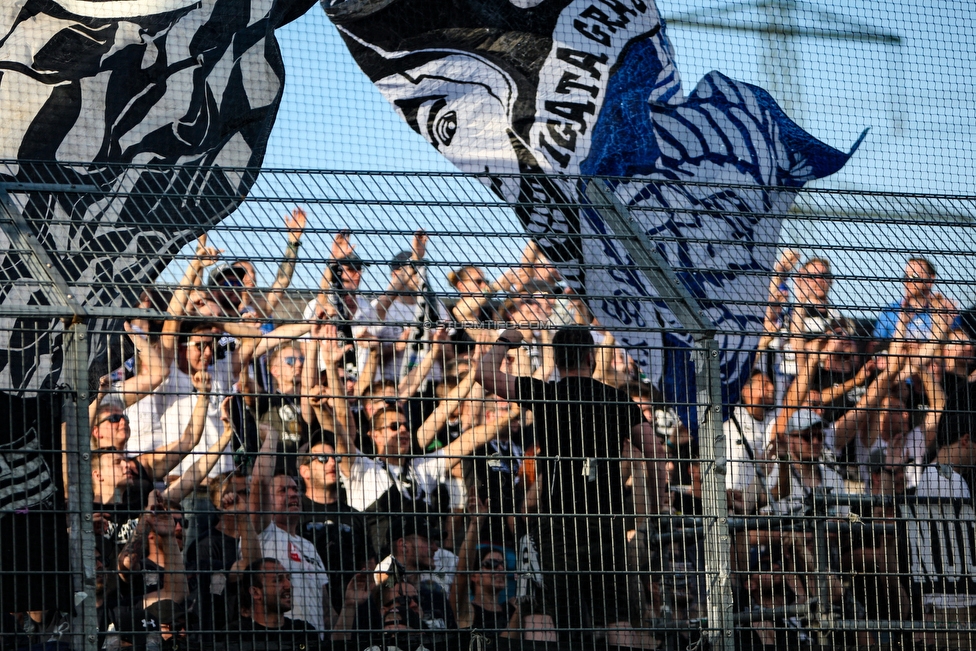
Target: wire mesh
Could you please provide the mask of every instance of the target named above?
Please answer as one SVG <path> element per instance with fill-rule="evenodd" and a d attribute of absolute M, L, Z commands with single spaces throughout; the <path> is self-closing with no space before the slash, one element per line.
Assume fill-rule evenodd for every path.
<path fill-rule="evenodd" d="M 654 275 L 651 267 L 588 261 L 572 283 L 548 257 L 546 237 L 529 238 L 508 205 L 484 192 L 484 177 L 453 174 L 361 174 L 266 169 L 247 198 L 214 192 L 203 200 L 238 209 L 203 233 L 194 213 L 151 212 L 141 224 L 91 223 L 93 237 L 73 235 L 73 221 L 22 213 L 28 236 L 43 242 L 54 266 L 49 280 L 30 281 L 31 246 L 9 246 L 4 311 L 4 443 L 0 510 L 3 646 L 79 642 L 101 648 L 435 647 L 682 648 L 698 644 L 740 648 L 971 648 L 976 534 L 972 502 L 973 291 L 971 197 L 801 190 L 793 209 L 761 218 L 784 222 L 778 238 L 761 241 L 771 268 L 740 269 L 761 291 L 732 297 L 723 309 L 758 311 L 764 323 L 724 321 L 717 327 L 723 357 L 746 356 L 750 368 L 719 404 L 694 393 L 692 334 L 670 321 L 642 324 L 594 319 L 614 297 L 584 282 L 598 273 Z M 686 294 L 698 302 L 697 277 L 675 264 L 678 286 L 637 299 L 658 309 Z M 93 190 L 10 188 L 19 208 L 42 199 L 68 206 Z M 666 254 L 729 244 L 707 232 L 698 239 L 657 234 L 653 246 Z M 165 235 L 155 280 L 131 273 L 147 257 L 137 234 L 149 230 Z M 702 454 L 704 409 L 715 406 L 724 420 L 713 458 Z M 628 347 L 621 341 L 633 333 L 658 332 L 659 346 Z M 149 204 L 156 193 L 135 196 L 102 190 L 107 200 Z M 708 481 L 716 482 L 721 512 L 708 511 Z M 14 380 L 28 369 L 37 381 L 33 392 Z M 569 241 L 601 240 L 595 233 L 561 233 Z M 732 221 L 751 215 L 722 209 Z M 15 293 L 26 282 L 34 300 Z"/>

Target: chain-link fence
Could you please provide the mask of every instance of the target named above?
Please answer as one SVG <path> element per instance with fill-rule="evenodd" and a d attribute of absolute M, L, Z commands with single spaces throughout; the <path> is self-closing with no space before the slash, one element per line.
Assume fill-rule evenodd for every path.
<path fill-rule="evenodd" d="M 693 198 L 664 209 L 620 204 L 603 183 L 576 178 L 589 204 L 526 201 L 514 210 L 486 190 L 493 180 L 472 176 L 264 171 L 246 200 L 213 184 L 193 202 L 174 199 L 173 179 L 150 168 L 65 179 L 40 166 L 3 190 L 2 423 L 0 458 L 0 572 L 4 649 L 63 643 L 79 648 L 471 647 L 632 648 L 970 648 L 976 595 L 976 532 L 971 498 L 976 462 L 971 397 L 976 378 L 972 198 L 781 189 L 793 208 L 769 190 L 658 182 L 644 188 L 661 196 Z M 533 218 L 545 209 L 553 216 L 547 231 Z"/>

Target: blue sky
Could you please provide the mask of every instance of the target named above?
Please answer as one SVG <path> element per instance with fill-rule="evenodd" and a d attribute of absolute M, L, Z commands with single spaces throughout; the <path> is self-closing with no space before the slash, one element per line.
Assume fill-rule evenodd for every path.
<path fill-rule="evenodd" d="M 711 69 L 769 89 L 802 127 L 832 146 L 846 150 L 866 126 L 872 131 L 853 159 L 840 173 L 818 182 L 815 187 L 862 191 L 975 194 L 974 163 L 976 87 L 972 77 L 972 52 L 976 51 L 976 37 L 971 32 L 976 2 L 887 3 L 874 0 L 825 4 L 777 0 L 798 29 L 881 34 L 901 40 L 896 44 L 853 38 L 797 37 L 783 50 L 783 41 L 769 40 L 750 30 L 669 26 L 686 94 Z M 269 168 L 377 171 L 454 172 L 453 166 L 403 123 L 355 64 L 320 7 L 313 7 L 303 18 L 277 32 L 287 67 L 286 91 L 264 164 Z M 825 254 L 834 261 L 837 274 L 896 279 L 907 253 L 924 249 L 942 270 L 945 292 L 970 305 L 976 298 L 968 286 L 976 276 L 971 257 L 958 254 L 973 250 L 972 229 L 842 223 L 805 221 L 788 224 L 783 237 L 809 254 Z M 354 226 L 410 230 L 417 224 L 435 230 L 490 228 L 511 233 L 519 231 L 511 211 L 455 215 L 414 209 L 352 213 L 349 209 L 315 206 L 315 225 L 327 228 Z M 765 24 L 769 16 L 751 3 L 659 3 L 662 15 L 721 20 L 739 28 Z M 500 252 L 477 251 L 478 243 L 462 239 L 448 241 L 432 242 L 432 258 L 486 262 L 516 256 L 522 242 L 505 239 Z M 898 284 L 839 280 L 835 299 L 842 304 L 885 303 L 897 294 Z M 382 259 L 406 245 L 406 238 L 371 237 L 362 251 Z M 244 211 L 237 219 L 273 226 L 281 224 L 276 209 L 265 208 Z M 318 270 L 300 267 L 296 285 L 316 284 Z M 892 251 L 867 254 L 850 250 L 853 246 L 891 247 Z M 256 254 L 277 255 L 278 244 L 267 240 Z M 227 233 L 228 248 L 241 248 L 241 235 Z M 260 182 L 256 194 L 284 191 Z M 464 191 L 489 196 L 474 185 Z M 402 197 L 423 191 L 397 189 Z M 385 269 L 373 267 L 373 274 L 384 275 Z M 326 243 L 312 238 L 316 248 Z"/>
<path fill-rule="evenodd" d="M 901 39 L 900 45 L 807 36 L 792 39 L 793 57 L 778 51 L 769 56 L 769 45 L 755 32 L 669 26 L 669 34 L 676 50 L 685 92 L 690 92 L 703 75 L 712 69 L 771 90 L 783 104 L 793 106 L 792 117 L 815 136 L 840 149 L 847 149 L 866 126 L 872 131 L 853 161 L 840 173 L 819 183 L 824 187 L 863 190 L 976 194 L 976 182 L 972 173 L 976 133 L 972 108 L 976 101 L 976 89 L 972 76 L 972 54 L 976 49 L 976 37 L 970 31 L 976 17 L 976 2 L 893 3 L 861 0 L 854 2 L 822 4 L 792 2 L 793 25 L 802 30 L 833 27 L 837 31 L 885 34 Z M 367 79 L 360 73 L 323 11 L 316 6 L 299 20 L 278 32 L 288 73 L 285 96 L 266 161 L 269 166 L 351 170 L 452 171 L 452 167 L 401 121 Z M 767 16 L 747 3 L 660 2 L 658 7 L 664 16 L 687 15 L 715 19 L 724 15 L 729 23 L 741 26 L 765 24 Z M 791 62 L 793 84 L 782 88 L 766 71 Z M 719 12 L 722 6 L 740 6 L 744 9 Z"/>

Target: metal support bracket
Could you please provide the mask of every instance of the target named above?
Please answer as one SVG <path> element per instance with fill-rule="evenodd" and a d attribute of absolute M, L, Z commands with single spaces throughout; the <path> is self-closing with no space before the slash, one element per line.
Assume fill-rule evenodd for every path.
<path fill-rule="evenodd" d="M 605 186 L 603 181 L 594 179 L 587 184 L 586 195 L 592 206 L 616 234 L 620 243 L 640 270 L 695 342 L 694 354 L 699 426 L 699 445 L 701 458 L 705 555 L 705 570 L 707 578 L 708 628 L 705 633 L 713 650 L 731 651 L 734 647 L 734 617 L 731 585 L 730 540 L 725 482 L 727 449 L 723 427 L 719 348 L 715 336 L 716 328 L 705 312 L 680 281 L 672 268 L 628 211 Z"/>
<path fill-rule="evenodd" d="M 97 613 L 95 598 L 96 581 L 95 568 L 95 544 L 93 522 L 93 502 L 90 441 L 88 373 L 89 341 L 87 326 L 80 322 L 70 325 L 63 336 L 64 364 L 62 380 L 75 391 L 66 396 L 63 410 L 65 425 L 65 447 L 63 454 L 67 455 L 68 483 L 68 515 L 71 565 L 73 573 L 76 615 L 73 623 L 71 645 L 73 651 L 97 651 Z"/>
<path fill-rule="evenodd" d="M 22 257 L 32 273 L 32 277 L 42 282 L 41 288 L 48 297 L 51 305 L 65 307 L 70 312 L 71 322 L 78 322 L 87 317 L 84 309 L 58 270 L 54 260 L 33 234 L 25 219 L 8 193 L 9 184 L 0 184 L 0 228 L 11 242 L 12 247 L 28 253 Z M 63 186 L 62 191 L 68 191 L 75 186 Z M 25 189 L 23 184 L 17 184 L 17 189 Z"/>

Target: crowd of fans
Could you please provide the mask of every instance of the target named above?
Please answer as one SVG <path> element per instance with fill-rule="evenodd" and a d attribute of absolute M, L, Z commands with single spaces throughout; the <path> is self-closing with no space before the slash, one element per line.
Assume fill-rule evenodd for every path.
<path fill-rule="evenodd" d="M 99 646 L 314 648 L 342 643 L 369 647 L 376 636 L 423 636 L 460 629 L 535 643 L 602 642 L 619 647 L 656 648 L 669 636 L 687 646 L 705 615 L 705 541 L 695 532 L 704 508 L 696 429 L 681 420 L 533 243 L 518 264 L 494 280 L 472 265 L 446 275 L 456 294 L 448 304 L 428 288 L 425 233 L 389 261 L 389 283 L 383 292 L 361 287 L 364 265 L 347 231 L 336 234 L 319 290 L 300 320 L 275 320 L 300 250 L 306 215 L 298 209 L 286 219 L 290 239 L 271 290 L 260 290 L 255 268 L 248 260 L 227 261 L 203 239 L 176 290 L 146 289 L 141 305 L 166 311 L 166 318 L 125 324 L 134 354 L 103 380 L 90 409 L 95 532 L 97 536 Z M 785 251 L 774 271 L 755 367 L 725 423 L 734 602 L 744 618 L 735 643 L 744 650 L 813 644 L 809 619 L 969 621 L 976 608 L 976 592 L 967 581 L 926 591 L 911 577 L 911 550 L 897 533 L 903 506 L 870 497 L 971 498 L 976 451 L 970 411 L 976 353 L 958 307 L 934 290 L 937 270 L 923 258 L 907 260 L 902 300 L 886 308 L 873 326 L 832 308 L 830 261 Z M 835 638 L 862 644 L 968 645 L 965 631 L 938 640 L 931 631 L 902 633 L 863 629 Z M 32 613 L 26 625 L 43 628 L 46 615 Z"/>

